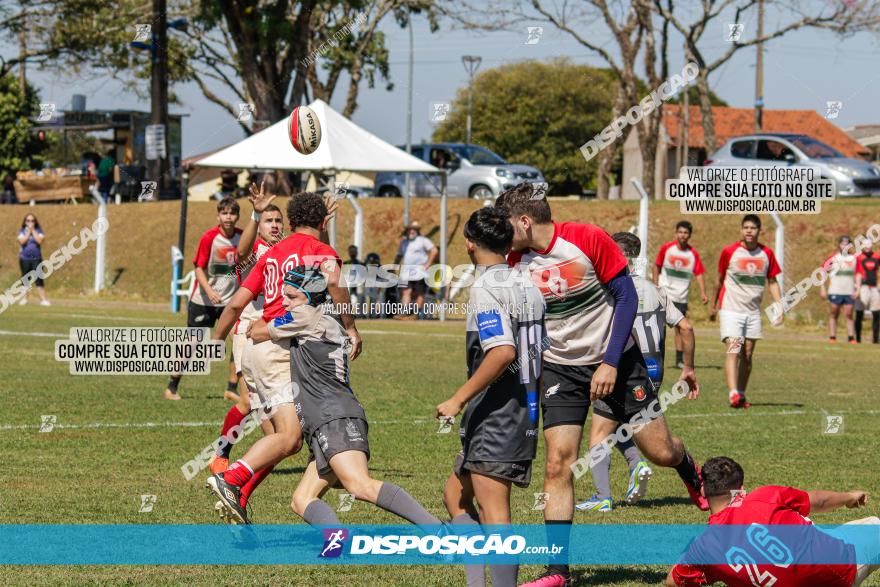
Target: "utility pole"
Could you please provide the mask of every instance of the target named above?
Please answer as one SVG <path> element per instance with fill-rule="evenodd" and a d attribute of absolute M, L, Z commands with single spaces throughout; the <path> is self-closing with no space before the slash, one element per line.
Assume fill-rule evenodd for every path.
<path fill-rule="evenodd" d="M 151 95 L 151 108 L 150 125 L 161 125 L 164 130 L 165 150 L 164 156 L 147 160 L 147 171 L 149 179 L 157 182 L 157 194 L 161 194 L 166 187 L 166 180 L 168 168 L 168 82 L 167 59 L 167 25 L 166 0 L 152 0 L 153 16 L 151 26 L 152 36 Z"/>
<path fill-rule="evenodd" d="M 412 113 L 414 73 L 414 45 L 413 34 L 412 13 L 410 10 L 408 23 L 409 35 L 409 50 L 408 83 L 407 118 L 406 141 L 406 150 L 409 155 L 412 151 L 411 147 L 412 139 Z M 411 174 L 406 172 L 406 178 L 405 187 L 406 193 L 404 196 L 404 226 L 408 226 L 409 222 L 409 211 L 411 184 Z"/>
<path fill-rule="evenodd" d="M 764 101 L 763 100 L 763 42 L 758 42 L 757 47 L 756 76 L 755 118 L 756 133 L 762 131 Z M 758 38 L 763 38 L 764 12 L 764 0 L 758 0 L 758 28 L 757 32 Z"/>
<path fill-rule="evenodd" d="M 471 114 L 472 110 L 472 94 L 473 76 L 479 67 L 482 60 L 479 56 L 466 55 L 462 57 L 462 62 L 469 76 L 468 87 L 467 121 L 466 132 L 466 144 L 470 144 L 471 138 L 472 118 Z"/>

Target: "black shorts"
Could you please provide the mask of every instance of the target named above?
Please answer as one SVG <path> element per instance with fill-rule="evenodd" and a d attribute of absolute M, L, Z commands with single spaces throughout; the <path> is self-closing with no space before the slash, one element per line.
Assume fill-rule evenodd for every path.
<path fill-rule="evenodd" d="M 44 287 L 44 281 L 36 272 L 38 266 L 42 263 L 42 259 L 32 260 L 19 258 L 19 261 L 22 278 L 33 270 L 37 276 L 33 284 L 39 287 Z"/>
<path fill-rule="evenodd" d="M 310 449 L 309 462 L 315 460 L 318 473 L 323 476 L 332 473 L 329 462 L 332 457 L 342 452 L 354 450 L 364 452 L 369 460 L 370 454 L 368 439 L 368 424 L 366 420 L 359 418 L 339 418 L 328 422 L 318 427 L 306 441 Z"/>
<path fill-rule="evenodd" d="M 672 302 L 673 306 L 677 309 L 678 309 L 681 314 L 686 317 L 687 316 L 688 308 L 688 302 Z"/>
<path fill-rule="evenodd" d="M 206 306 L 189 302 L 187 308 L 187 327 L 204 327 L 213 328 L 223 311 L 225 307 Z"/>
<path fill-rule="evenodd" d="M 586 365 L 564 365 L 545 362 L 543 368 L 541 403 L 544 430 L 558 425 L 571 424 L 583 426 L 586 420 L 590 404 L 590 385 L 592 376 L 600 364 Z M 623 353 L 618 368 L 616 385 L 612 393 L 594 406 L 594 412 L 611 419 L 626 418 L 636 414 L 654 398 L 656 394 L 648 376 L 644 360 L 638 348 L 634 345 Z M 635 391 L 641 386 L 642 392 Z"/>
<path fill-rule="evenodd" d="M 457 476 L 472 473 L 512 482 L 518 487 L 525 488 L 530 484 L 532 465 L 532 460 L 509 462 L 479 461 L 465 461 L 463 452 L 460 452 L 454 460 L 453 471 Z"/>
<path fill-rule="evenodd" d="M 428 289 L 427 282 L 423 279 L 414 280 L 405 282 L 402 286 L 403 289 L 412 289 L 412 295 L 418 296 L 426 294 Z"/>

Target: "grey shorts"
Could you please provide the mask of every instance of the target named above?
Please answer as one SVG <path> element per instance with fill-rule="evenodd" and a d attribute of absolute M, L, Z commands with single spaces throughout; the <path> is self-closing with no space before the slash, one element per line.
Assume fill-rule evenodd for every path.
<path fill-rule="evenodd" d="M 465 461 L 463 452 L 459 452 L 455 459 L 452 471 L 459 476 L 473 472 L 482 475 L 512 482 L 516 486 L 523 488 L 528 487 L 531 479 L 532 461 L 501 462 L 485 461 Z"/>
<path fill-rule="evenodd" d="M 310 451 L 309 462 L 315 460 L 319 475 L 329 475 L 332 471 L 329 462 L 332 457 L 342 452 L 354 450 L 364 452 L 369 460 L 370 454 L 368 439 L 368 424 L 365 420 L 358 418 L 341 418 L 327 422 L 316 429 L 307 440 Z"/>

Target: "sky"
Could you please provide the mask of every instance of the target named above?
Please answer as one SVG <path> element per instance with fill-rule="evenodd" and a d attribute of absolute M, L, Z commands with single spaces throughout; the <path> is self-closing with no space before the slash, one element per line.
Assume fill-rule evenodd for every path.
<path fill-rule="evenodd" d="M 880 114 L 876 107 L 880 93 L 880 35 L 860 34 L 844 40 L 824 31 L 801 30 L 765 44 L 764 100 L 766 109 L 813 109 L 825 116 L 827 101 L 843 102 L 835 123 L 842 127 L 863 124 L 880 124 Z M 482 56 L 481 70 L 527 59 L 545 60 L 565 56 L 575 62 L 601 67 L 604 62 L 564 33 L 543 22 L 525 23 L 515 31 L 478 32 L 455 29 L 450 22 L 442 22 L 440 30 L 432 34 L 424 17 L 414 20 L 413 143 L 429 140 L 432 132 L 431 103 L 452 101 L 458 88 L 466 86 L 467 76 L 460 57 L 465 54 Z M 388 93 L 382 83 L 372 90 L 362 85 L 353 121 L 379 137 L 394 144 L 405 144 L 409 34 L 389 18 L 384 24 L 394 90 Z M 230 114 L 204 98 L 196 84 L 186 84 L 173 87 L 181 102 L 171 105 L 170 112 L 188 115 L 183 124 L 183 153 L 185 158 L 233 143 L 246 136 Z M 87 109 L 149 109 L 149 100 L 140 100 L 114 79 L 84 79 L 69 75 L 28 69 L 29 81 L 39 87 L 41 102 L 54 102 L 59 110 L 70 108 L 72 93 L 87 95 Z M 710 87 L 722 98 L 734 107 L 754 107 L 756 49 L 746 47 L 710 77 Z M 726 22 L 722 16 L 704 35 L 700 46 L 706 56 L 717 56 L 728 47 Z M 578 31 L 612 50 L 614 45 L 604 24 L 596 23 Z M 681 37 L 673 32 L 670 71 L 679 71 L 684 64 Z M 341 79 L 330 105 L 340 110 L 344 105 L 347 79 Z M 527 26 L 544 26 L 537 43 L 529 44 Z M 746 20 L 743 38 L 753 36 L 756 23 Z M 766 31 L 773 27 L 781 15 L 767 14 Z M 1 45 L 3 55 L 13 54 L 15 50 L 8 42 Z"/>

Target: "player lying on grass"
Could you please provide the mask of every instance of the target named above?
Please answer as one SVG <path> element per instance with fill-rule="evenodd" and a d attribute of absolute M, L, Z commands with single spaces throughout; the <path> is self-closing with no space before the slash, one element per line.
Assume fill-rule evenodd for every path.
<path fill-rule="evenodd" d="M 787 587 L 857 587 L 877 568 L 878 564 L 811 564 L 817 559 L 839 561 L 856 561 L 854 546 L 814 528 L 807 515 L 828 512 L 842 507 L 859 508 L 867 503 L 867 494 L 862 491 L 838 492 L 818 490 L 808 492 L 785 486 L 761 486 L 746 494 L 744 487 L 744 472 L 739 464 L 725 456 L 707 460 L 703 468 L 703 491 L 710 504 L 709 525 L 722 525 L 761 529 L 763 535 L 753 541 L 751 535 L 740 542 L 738 529 L 734 527 L 729 531 L 707 532 L 696 539 L 689 547 L 685 560 L 728 560 L 730 564 L 678 564 L 671 569 L 664 584 L 669 587 L 705 585 L 720 582 L 731 587 L 751 587 L 755 585 Z M 864 546 L 871 559 L 880 564 L 880 539 Z M 871 517 L 853 521 L 848 524 L 880 524 L 880 518 Z M 755 564 L 756 560 L 780 560 L 783 553 L 788 555 L 778 564 Z"/>
<path fill-rule="evenodd" d="M 638 298 L 623 255 L 607 233 L 596 225 L 569 222 L 553 223 L 549 204 L 540 187 L 523 182 L 500 195 L 495 204 L 509 213 L 514 232 L 512 251 L 508 256 L 508 263 L 513 266 L 523 263 L 547 302 L 545 320 L 549 344 L 545 345 L 541 395 L 541 404 L 546 452 L 544 490 L 549 496 L 544 512 L 549 539 L 562 547 L 562 554 L 552 558 L 545 572 L 528 585 L 532 587 L 562 587 L 569 584 L 568 543 L 574 508 L 573 466 L 579 457 L 583 429 L 591 402 L 600 399 L 612 410 L 609 432 L 614 432 L 617 423 L 629 421 L 657 398 L 640 351 L 630 339 L 637 310 Z M 641 428 L 634 438 L 639 449 L 654 464 L 676 468 L 695 504 L 707 507 L 700 493 L 699 469 L 679 439 L 671 436 L 664 418 L 660 416 Z"/>
<path fill-rule="evenodd" d="M 350 300 L 347 288 L 340 285 L 341 261 L 333 248 L 319 240 L 323 228 L 334 212 L 318 194 L 303 192 L 293 196 L 288 203 L 287 214 L 293 233 L 270 248 L 259 260 L 221 316 L 214 333 L 214 339 L 224 339 L 249 302 L 262 293 L 265 299 L 262 317 L 266 322 L 284 314 L 282 294 L 284 272 L 306 259 L 322 265 L 328 277 L 328 290 L 334 303 L 347 307 Z M 249 388 L 254 390 L 251 400 L 251 408 L 261 410 L 261 417 L 269 417 L 274 431 L 255 442 L 243 457 L 237 461 L 224 473 L 226 481 L 241 488 L 240 505 L 244 512 L 250 494 L 280 460 L 298 452 L 302 445 L 302 431 L 294 404 L 291 385 L 289 340 L 254 342 L 248 339 L 242 352 L 242 374 Z M 360 350 L 359 337 L 350 313 L 340 315 L 350 339 L 354 339 L 351 352 L 353 359 Z"/>
<path fill-rule="evenodd" d="M 296 339 L 290 346 L 290 369 L 294 397 L 310 455 L 308 466 L 293 494 L 291 509 L 309 524 L 338 526 L 340 522 L 332 509 L 320 498 L 338 482 L 356 499 L 372 503 L 415 524 L 423 526 L 440 525 L 441 521 L 429 513 L 405 490 L 393 484 L 371 478 L 368 468 L 370 453 L 366 415 L 349 384 L 348 357 L 345 350 L 349 342 L 344 329 L 337 318 L 323 313 L 317 306 L 327 300 L 326 279 L 318 267 L 298 266 L 285 273 L 283 293 L 285 313 L 268 323 L 258 319 L 251 324 L 248 336 L 256 342 Z M 220 475 L 214 475 L 214 491 L 239 521 L 246 519 L 235 496 L 239 488 Z"/>
<path fill-rule="evenodd" d="M 243 232 L 242 241 L 253 241 L 252 253 L 239 264 L 238 273 L 239 282 L 243 282 L 248 276 L 255 263 L 277 242 L 283 237 L 283 218 L 281 210 L 273 204 L 268 204 L 260 214 L 258 223 L 252 220 Z M 240 384 L 243 388 L 241 395 L 235 395 L 236 404 L 231 407 L 225 417 L 221 432 L 222 441 L 218 446 L 216 454 L 210 466 L 211 473 L 224 472 L 228 467 L 228 461 L 233 446 L 239 439 L 226 437 L 229 431 L 238 426 L 246 415 L 251 411 L 250 394 L 256 391 L 249 387 L 245 378 L 240 377 Z M 233 355 L 238 375 L 242 372 L 243 351 L 247 344 L 246 332 L 249 324 L 262 315 L 265 298 L 262 292 L 245 307 L 233 330 Z M 263 418 L 260 424 L 266 434 L 274 432 L 270 420 Z"/>
<path fill-rule="evenodd" d="M 444 502 L 454 524 L 463 525 L 510 525 L 510 486 L 528 487 L 538 439 L 538 417 L 537 392 L 541 371 L 541 345 L 546 335 L 543 322 L 544 300 L 528 276 L 505 264 L 513 232 L 505 212 L 496 208 L 481 208 L 473 213 L 464 227 L 465 246 L 478 275 L 470 289 L 467 319 L 466 352 L 469 379 L 451 397 L 436 407 L 437 418 L 453 418 L 466 406 L 460 429 L 462 446 L 444 490 Z M 516 587 L 518 565 L 489 565 L 493 587 Z M 486 586 L 484 565 L 466 565 L 468 587 Z M 478 515 L 474 500 L 480 505 Z"/>
<path fill-rule="evenodd" d="M 655 392 L 659 392 L 663 378 L 666 326 L 673 327 L 681 336 L 683 367 L 680 377 L 688 386 L 688 399 L 696 399 L 699 392 L 694 369 L 695 338 L 692 326 L 674 303 L 670 303 L 665 290 L 660 289 L 642 275 L 643 268 L 636 270 L 635 263 L 641 248 L 641 240 L 630 232 L 618 232 L 612 238 L 627 258 L 638 297 L 638 309 L 632 332 L 646 363 L 648 375 Z M 642 458 L 631 438 L 615 445 L 629 463 L 629 483 L 625 499 L 627 504 L 636 504 L 647 492 L 647 487 L 653 473 L 651 468 Z M 596 491 L 590 499 L 575 506 L 578 510 L 608 512 L 613 510 L 610 482 L 611 453 L 603 450 L 601 460 L 590 459 L 591 471 Z M 604 400 L 599 400 L 595 403 L 590 436 L 590 451 L 598 450 L 605 437 L 600 431 L 608 428 L 603 425 L 605 419 L 600 412 L 609 410 L 603 406 Z"/>

